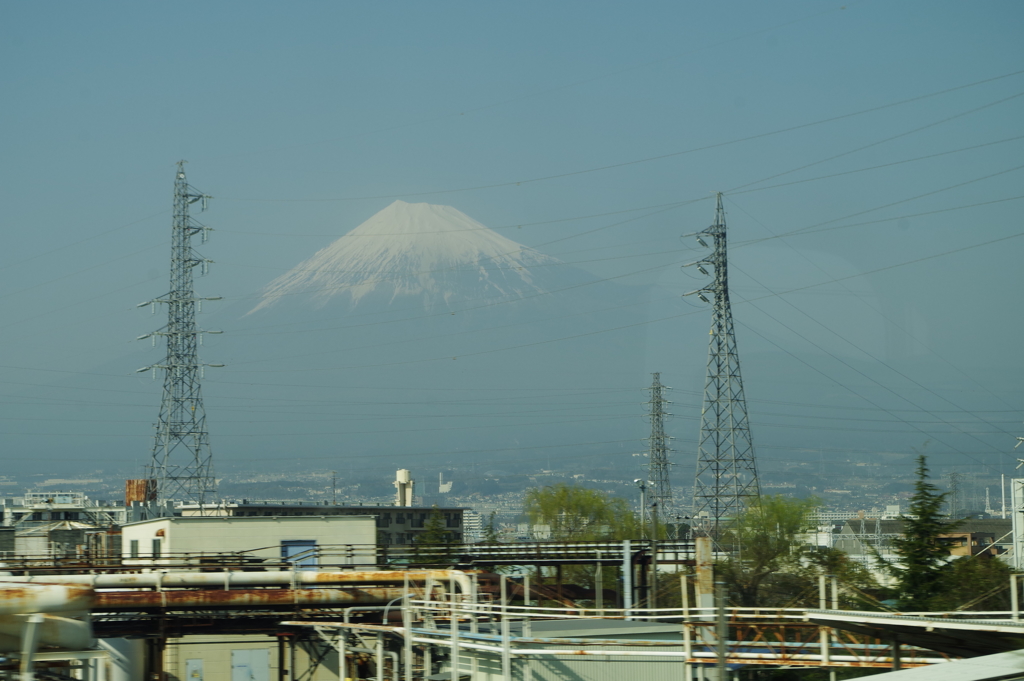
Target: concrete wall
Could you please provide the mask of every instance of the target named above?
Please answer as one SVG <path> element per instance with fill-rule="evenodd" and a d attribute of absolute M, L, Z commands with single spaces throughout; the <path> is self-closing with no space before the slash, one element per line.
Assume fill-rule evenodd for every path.
<path fill-rule="evenodd" d="M 634 679 L 638 681 L 686 681 L 683 662 L 678 658 L 632 656 L 622 657 L 598 655 L 537 656 L 529 659 L 513 658 L 511 679 L 507 679 L 502 673 L 501 657 L 496 653 L 460 649 L 460 675 L 471 675 L 472 681 L 521 681 L 527 678 L 526 669 L 532 681 L 618 681 Z M 705 665 L 703 670 L 704 676 L 696 675 L 709 681 L 718 679 L 714 665 Z M 638 651 L 637 647 L 600 646 L 606 650 L 623 650 Z M 660 647 L 655 650 L 683 650 L 679 647 Z M 450 666 L 445 662 L 440 669 L 450 674 Z"/>
<path fill-rule="evenodd" d="M 304 681 L 339 681 L 338 656 L 336 652 L 329 653 L 320 663 L 312 675 L 307 674 L 312 662 L 307 653 L 299 646 L 292 647 L 286 643 L 283 657 L 276 637 L 263 635 L 243 636 L 192 636 L 168 640 L 164 655 L 164 665 L 167 681 L 277 681 L 282 666 L 291 672 L 285 678 L 300 678 Z M 294 670 L 290 668 L 294 658 Z"/>
<path fill-rule="evenodd" d="M 326 557 L 323 562 L 334 564 L 372 563 L 376 534 L 374 517 L 365 516 L 303 516 L 299 517 L 257 517 L 249 518 L 227 517 L 188 517 L 162 518 L 125 525 L 122 529 L 122 556 L 129 563 L 133 562 L 133 542 L 138 542 L 138 558 L 148 563 L 153 560 L 153 540 L 160 540 L 160 558 L 162 562 L 187 555 L 205 555 L 244 552 L 249 556 L 276 561 L 281 559 L 282 541 L 310 541 L 321 547 L 331 545 L 361 545 L 366 555 L 339 555 Z"/>

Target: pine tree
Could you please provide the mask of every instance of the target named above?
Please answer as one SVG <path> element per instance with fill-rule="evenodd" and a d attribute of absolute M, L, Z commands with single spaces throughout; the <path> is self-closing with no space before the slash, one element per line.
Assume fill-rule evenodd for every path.
<path fill-rule="evenodd" d="M 424 525 L 424 532 L 417 537 L 417 544 L 426 545 L 435 545 L 447 543 L 448 539 L 448 534 L 444 517 L 437 505 L 434 505 Z"/>
<path fill-rule="evenodd" d="M 424 524 L 424 532 L 418 535 L 415 542 L 414 552 L 419 562 L 445 562 L 449 554 L 449 548 L 446 544 L 450 541 L 450 536 L 446 529 L 445 517 L 435 504 Z"/>
<path fill-rule="evenodd" d="M 885 569 L 897 579 L 899 584 L 898 602 L 901 610 L 920 611 L 929 609 L 930 601 L 941 590 L 941 581 L 950 557 L 946 542 L 939 536 L 955 530 L 955 524 L 947 521 L 942 508 L 948 493 L 940 493 L 938 487 L 928 481 L 929 470 L 926 465 L 926 458 L 922 453 L 917 459 L 915 490 L 909 506 L 909 514 L 901 518 L 904 522 L 903 536 L 892 540 L 896 561 L 886 561 L 876 553 L 876 558 L 880 559 Z"/>
<path fill-rule="evenodd" d="M 487 523 L 484 529 L 484 534 L 483 541 L 488 544 L 500 542 L 499 532 L 498 531 L 496 517 L 496 512 L 492 511 L 490 515 Z"/>

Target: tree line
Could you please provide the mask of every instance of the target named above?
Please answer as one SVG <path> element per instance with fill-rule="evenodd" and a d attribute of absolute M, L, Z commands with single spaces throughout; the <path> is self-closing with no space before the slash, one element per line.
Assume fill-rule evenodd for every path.
<path fill-rule="evenodd" d="M 865 565 L 838 549 L 815 546 L 804 540 L 803 535 L 816 530 L 812 518 L 821 501 L 815 498 L 798 499 L 781 495 L 763 495 L 725 526 L 715 541 L 729 550 L 730 558 L 716 562 L 716 579 L 726 582 L 730 601 L 737 606 L 782 607 L 815 607 L 818 603 L 818 575 L 835 576 L 841 586 L 840 607 L 855 609 L 913 611 L 992 610 L 1009 608 L 1008 577 L 1011 569 L 1005 562 L 989 555 L 950 556 L 950 535 L 959 523 L 942 513 L 947 495 L 931 483 L 925 456 L 918 456 L 914 489 L 907 514 L 901 517 L 903 534 L 892 540 L 891 552 L 885 555 L 872 546 L 870 556 L 880 572 L 890 577 L 882 584 Z M 625 500 L 591 488 L 561 483 L 527 491 L 524 511 L 531 524 L 548 526 L 551 540 L 574 541 L 641 539 L 641 522 Z M 566 567 L 565 580 L 593 589 L 595 568 L 589 566 Z M 663 579 L 657 602 L 663 605 L 679 595 L 679 579 Z M 498 540 L 492 516 L 485 542 Z M 611 586 L 618 570 L 604 571 L 605 585 Z M 663 525 L 657 529 L 660 540 L 667 538 L 668 532 Z M 646 538 L 653 536 L 654 528 L 647 527 Z"/>

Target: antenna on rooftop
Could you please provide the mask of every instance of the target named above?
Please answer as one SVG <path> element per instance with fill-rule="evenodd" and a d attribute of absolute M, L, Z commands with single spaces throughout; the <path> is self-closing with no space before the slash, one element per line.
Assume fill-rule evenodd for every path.
<path fill-rule="evenodd" d="M 168 311 L 167 325 L 138 339 L 166 337 L 166 358 L 163 363 L 141 368 L 138 372 L 160 369 L 164 372 L 163 395 L 156 430 L 151 462 L 147 467 L 147 477 L 156 480 L 156 497 L 158 502 L 178 500 L 202 505 L 215 490 L 216 484 L 200 386 L 204 366 L 219 367 L 223 364 L 201 364 L 196 353 L 203 333 L 221 333 L 216 331 L 203 331 L 196 326 L 196 313 L 204 300 L 219 300 L 219 297 L 199 298 L 194 294 L 193 281 L 195 267 L 204 274 L 211 262 L 192 249 L 191 238 L 199 234 L 204 243 L 210 230 L 189 216 L 189 206 L 200 201 L 204 211 L 210 196 L 198 192 L 187 184 L 183 161 L 178 161 L 175 180 L 170 281 L 170 291 L 162 297 L 142 303 L 140 307 L 166 303 Z"/>
<path fill-rule="evenodd" d="M 750 432 L 728 289 L 726 223 L 721 192 L 717 196 L 715 220 L 711 226 L 693 235 L 702 246 L 708 246 L 705 237 L 712 241 L 713 252 L 707 257 L 683 266 L 695 266 L 704 274 L 709 266 L 713 269 L 713 283 L 684 295 L 697 295 L 700 299 L 713 304 L 713 311 L 693 499 L 693 518 L 706 517 L 711 535 L 717 536 L 724 521 L 740 513 L 748 501 L 761 496 L 755 458 Z"/>

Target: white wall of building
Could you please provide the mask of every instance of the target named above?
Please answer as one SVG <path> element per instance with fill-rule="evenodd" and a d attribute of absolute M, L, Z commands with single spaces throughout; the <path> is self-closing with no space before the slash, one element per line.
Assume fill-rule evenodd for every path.
<path fill-rule="evenodd" d="M 282 559 L 282 546 L 287 544 L 291 552 L 302 552 L 305 546 L 324 547 L 342 545 L 359 545 L 355 552 L 342 551 L 323 561 L 333 564 L 371 563 L 376 543 L 376 525 L 374 516 L 301 516 L 297 517 L 182 517 L 160 518 L 128 524 L 122 528 L 122 558 L 129 564 L 170 564 L 183 557 L 243 552 L 248 556 L 276 561 Z M 316 562 L 300 561 L 305 566 Z"/>

